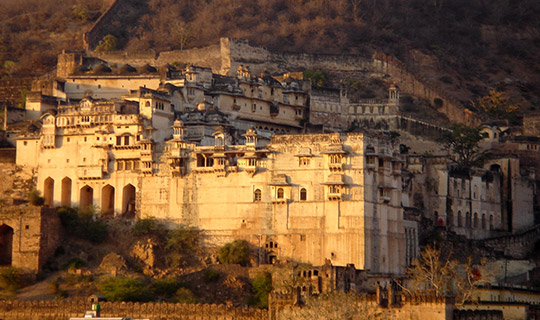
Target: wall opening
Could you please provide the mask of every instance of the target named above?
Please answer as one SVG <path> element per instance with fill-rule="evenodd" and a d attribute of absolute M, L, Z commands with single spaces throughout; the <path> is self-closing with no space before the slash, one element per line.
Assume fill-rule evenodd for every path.
<path fill-rule="evenodd" d="M 135 194 L 136 190 L 134 186 L 130 184 L 127 184 L 123 189 L 123 198 L 122 211 L 126 218 L 134 218 L 135 216 Z"/>
<path fill-rule="evenodd" d="M 12 262 L 12 253 L 13 233 L 13 229 L 7 225 L 4 224 L 0 226 L 0 266 L 11 266 Z"/>
<path fill-rule="evenodd" d="M 101 212 L 103 216 L 113 216 L 114 214 L 114 209 L 115 189 L 111 185 L 107 185 L 103 187 L 102 191 L 101 208 Z"/>
<path fill-rule="evenodd" d="M 44 198 L 45 200 L 44 205 L 49 207 L 53 207 L 54 201 L 53 197 L 54 195 L 54 181 L 52 178 L 48 177 L 44 182 Z"/>
<path fill-rule="evenodd" d="M 71 178 L 66 177 L 62 180 L 62 185 L 61 204 L 63 206 L 70 207 L 71 205 L 72 182 Z"/>
<path fill-rule="evenodd" d="M 88 186 L 84 186 L 80 191 L 80 208 L 83 209 L 87 209 L 88 207 L 93 205 L 93 188 L 92 188 Z"/>

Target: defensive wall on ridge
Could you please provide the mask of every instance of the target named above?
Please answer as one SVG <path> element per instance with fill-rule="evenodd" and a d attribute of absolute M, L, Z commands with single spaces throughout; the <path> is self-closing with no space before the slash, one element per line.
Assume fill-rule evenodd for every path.
<path fill-rule="evenodd" d="M 409 70 L 406 65 L 395 58 L 381 53 L 376 53 L 371 57 L 344 54 L 340 55 L 331 54 L 291 53 L 282 52 L 274 53 L 260 47 L 251 46 L 246 40 L 226 38 L 221 38 L 220 44 L 201 48 L 161 52 L 157 54 L 151 53 L 125 53 L 121 52 L 101 53 L 92 53 L 97 57 L 113 63 L 128 63 L 136 65 L 147 63 L 159 66 L 175 62 L 190 63 L 204 67 L 211 68 L 214 72 L 233 76 L 240 65 L 248 66 L 255 75 L 265 70 L 271 73 L 279 73 L 295 71 L 301 71 L 308 68 L 325 71 L 336 74 L 346 74 L 354 77 L 354 74 L 365 73 L 377 75 L 389 75 L 403 93 L 410 94 L 427 100 L 434 104 L 440 104 L 439 111 L 447 116 L 451 121 L 462 122 L 472 125 L 477 125 L 480 121 L 473 112 L 463 107 L 461 103 L 455 99 L 443 89 L 435 85 L 431 84 L 429 80 Z"/>

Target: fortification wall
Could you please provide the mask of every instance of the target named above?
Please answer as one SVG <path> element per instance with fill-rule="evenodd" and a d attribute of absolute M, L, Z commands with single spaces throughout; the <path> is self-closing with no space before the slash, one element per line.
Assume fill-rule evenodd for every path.
<path fill-rule="evenodd" d="M 221 49 L 220 45 L 212 45 L 207 47 L 190 49 L 161 52 L 155 62 L 156 65 L 161 66 L 170 63 L 177 62 L 190 63 L 198 66 L 211 68 L 216 73 L 220 73 L 222 59 L 221 54 Z"/>
<path fill-rule="evenodd" d="M 11 106 L 15 106 L 22 101 L 22 95 L 24 91 L 30 91 L 32 84 L 32 78 L 16 78 L 12 79 L 0 79 L 0 106 L 5 105 Z"/>
<path fill-rule="evenodd" d="M 529 251 L 540 238 L 540 225 L 536 225 L 536 226 L 522 233 L 504 236 L 478 241 L 478 245 L 487 247 L 500 252 L 504 252 L 505 255 L 517 259 L 526 259 L 530 253 Z"/>
<path fill-rule="evenodd" d="M 100 40 L 107 34 L 112 33 L 113 23 L 115 21 L 116 15 L 120 13 L 124 8 L 124 0 L 115 0 L 105 12 L 101 15 L 88 32 L 83 35 L 83 43 L 85 50 L 93 50 L 98 45 Z"/>
<path fill-rule="evenodd" d="M 427 100 L 434 104 L 435 99 L 441 99 L 442 105 L 438 111 L 446 115 L 451 121 L 465 123 L 471 125 L 478 125 L 481 121 L 472 111 L 463 107 L 461 103 L 452 97 L 441 88 L 431 84 L 429 80 L 421 76 L 410 71 L 405 64 L 393 57 L 380 53 L 373 54 L 373 63 L 374 71 L 390 75 L 397 83 L 400 89 L 404 92 Z"/>
<path fill-rule="evenodd" d="M 239 308 L 222 305 L 213 305 L 160 303 L 104 302 L 99 304 L 101 305 L 101 317 L 121 317 L 119 316 L 138 318 L 144 318 L 152 320 L 159 320 L 163 319 L 172 320 L 198 320 L 202 319 L 209 320 L 266 320 L 268 316 L 266 310 L 253 309 L 249 308 Z M 69 300 L 65 301 L 0 301 L 0 318 L 7 320 L 40 320 L 44 319 L 53 320 L 65 320 L 71 317 L 82 317 L 85 311 L 90 309 L 91 305 L 85 300 Z"/>

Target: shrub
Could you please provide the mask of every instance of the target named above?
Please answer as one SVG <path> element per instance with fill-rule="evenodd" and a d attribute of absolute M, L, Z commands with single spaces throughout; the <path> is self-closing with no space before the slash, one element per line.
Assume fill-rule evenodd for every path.
<path fill-rule="evenodd" d="M 101 52 L 113 51 L 116 50 L 117 46 L 117 42 L 118 42 L 116 37 L 110 34 L 109 34 L 105 36 L 104 36 L 102 40 L 100 40 L 99 44 L 96 48 L 96 51 Z"/>
<path fill-rule="evenodd" d="M 165 238 L 167 231 L 163 225 L 163 224 L 158 221 L 154 218 L 143 218 L 145 219 L 140 219 L 133 225 L 132 232 L 134 236 L 138 237 L 155 235 L 161 238 Z"/>
<path fill-rule="evenodd" d="M 153 281 L 150 287 L 154 295 L 159 297 L 166 298 L 172 298 L 176 293 L 182 286 L 182 285 L 177 278 L 167 278 L 163 279 L 158 279 Z"/>
<path fill-rule="evenodd" d="M 41 195 L 40 191 L 36 190 L 34 190 L 28 193 L 28 199 L 31 204 L 35 206 L 42 206 L 45 202 L 45 201 L 44 197 L 41 197 Z"/>
<path fill-rule="evenodd" d="M 151 300 L 151 294 L 150 290 L 146 290 L 146 285 L 141 281 L 137 279 L 131 278 L 108 278 L 101 283 L 98 287 L 101 292 L 107 300 L 112 301 L 122 301 L 145 302 Z"/>
<path fill-rule="evenodd" d="M 31 280 L 29 275 L 25 273 L 20 269 L 13 267 L 2 267 L 0 270 L 0 285 L 10 292 L 15 292 L 19 289 L 31 283 Z"/>
<path fill-rule="evenodd" d="M 190 303 L 188 304 L 198 303 L 198 299 L 194 294 L 189 288 L 182 287 L 177 290 L 176 295 L 176 302 L 183 303 Z"/>
<path fill-rule="evenodd" d="M 57 212 L 61 222 L 68 234 L 83 239 L 87 240 L 95 244 L 102 243 L 106 238 L 108 234 L 108 225 L 102 220 L 94 215 L 94 210 L 91 208 L 84 210 L 66 207 L 62 207 Z"/>
<path fill-rule="evenodd" d="M 253 295 L 248 298 L 248 304 L 260 308 L 268 308 L 268 295 L 272 289 L 272 281 L 271 274 L 267 272 L 261 272 L 256 275 L 252 282 L 252 291 Z"/>
<path fill-rule="evenodd" d="M 212 270 L 207 270 L 204 275 L 204 281 L 208 283 L 214 283 L 218 281 L 220 277 L 220 273 L 216 271 Z"/>
<path fill-rule="evenodd" d="M 165 250 L 167 251 L 167 255 L 166 259 L 169 266 L 176 267 L 180 264 L 180 260 L 184 257 L 191 257 L 195 255 L 200 248 L 200 243 L 201 231 L 192 227 L 181 226 L 171 231 L 168 234 L 165 246 Z"/>
<path fill-rule="evenodd" d="M 86 262 L 79 258 L 72 258 L 61 268 L 64 270 L 69 270 L 78 269 L 87 265 Z"/>
<path fill-rule="evenodd" d="M 239 264 L 244 266 L 249 263 L 249 247 L 247 241 L 243 240 L 238 240 L 227 244 L 219 249 L 219 262 L 226 264 Z"/>

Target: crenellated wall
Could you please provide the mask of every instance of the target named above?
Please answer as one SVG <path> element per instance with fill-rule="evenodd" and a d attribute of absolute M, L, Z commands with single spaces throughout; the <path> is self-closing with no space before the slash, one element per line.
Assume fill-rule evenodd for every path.
<path fill-rule="evenodd" d="M 124 317 L 143 318 L 151 320 L 159 320 L 163 319 L 172 320 L 197 320 L 201 319 L 210 320 L 266 320 L 268 316 L 266 310 L 255 309 L 251 308 L 240 308 L 222 305 L 212 305 L 169 303 L 102 302 L 100 304 L 102 317 Z M 0 318 L 6 320 L 40 320 L 44 319 L 53 320 L 65 320 L 71 317 L 83 317 L 86 310 L 90 310 L 91 305 L 85 300 L 67 300 L 63 301 L 0 301 Z"/>

